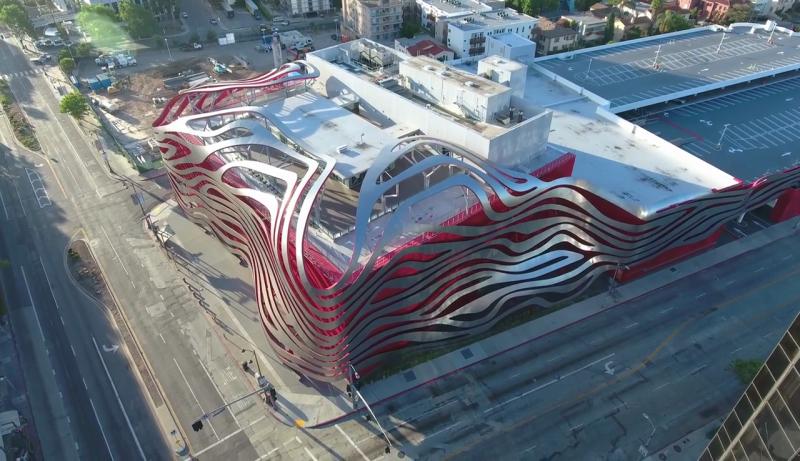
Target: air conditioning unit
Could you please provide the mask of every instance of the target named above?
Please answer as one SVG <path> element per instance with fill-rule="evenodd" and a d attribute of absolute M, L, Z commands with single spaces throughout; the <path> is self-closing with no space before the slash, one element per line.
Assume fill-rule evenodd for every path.
<path fill-rule="evenodd" d="M 343 154 L 348 150 L 349 146 L 347 145 L 341 145 L 336 148 L 337 153 L 341 155 L 342 154 Z"/>

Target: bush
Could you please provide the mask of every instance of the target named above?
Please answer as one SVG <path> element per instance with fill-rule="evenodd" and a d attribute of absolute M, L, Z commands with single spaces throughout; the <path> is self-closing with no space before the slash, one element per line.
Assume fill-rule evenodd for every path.
<path fill-rule="evenodd" d="M 731 362 L 731 368 L 743 384 L 748 385 L 750 384 L 762 365 L 762 362 L 755 360 L 744 360 L 738 359 Z"/>
<path fill-rule="evenodd" d="M 69 57 L 66 57 L 59 60 L 59 67 L 66 75 L 70 75 L 77 65 L 73 59 Z"/>

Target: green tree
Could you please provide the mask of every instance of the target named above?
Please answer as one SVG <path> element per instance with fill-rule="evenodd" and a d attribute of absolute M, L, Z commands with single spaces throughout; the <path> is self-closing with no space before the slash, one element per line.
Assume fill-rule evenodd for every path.
<path fill-rule="evenodd" d="M 152 37 L 157 31 L 157 24 L 154 16 L 152 12 L 146 8 L 135 4 L 130 0 L 123 0 L 119 5 L 119 15 L 121 19 L 127 23 L 129 31 L 132 37 L 140 39 Z"/>
<path fill-rule="evenodd" d="M 609 42 L 614 37 L 615 25 L 616 16 L 615 12 L 611 12 L 608 16 L 606 21 L 606 25 L 604 39 L 605 42 Z"/>
<path fill-rule="evenodd" d="M 214 42 L 217 40 L 218 36 L 215 30 L 211 29 L 209 29 L 206 35 L 206 40 L 209 42 Z"/>
<path fill-rule="evenodd" d="M 663 0 L 652 0 L 651 4 L 650 9 L 653 13 L 653 14 L 657 16 L 663 9 Z"/>
<path fill-rule="evenodd" d="M 672 11 L 667 11 L 656 19 L 656 28 L 659 33 L 668 33 L 688 29 L 692 27 L 692 23 L 688 20 Z"/>
<path fill-rule="evenodd" d="M 34 31 L 33 25 L 26 11 L 20 3 L 16 0 L 0 0 L 0 23 L 4 24 L 18 34 L 24 32 L 29 35 L 33 35 Z"/>
<path fill-rule="evenodd" d="M 401 28 L 400 35 L 406 38 L 412 38 L 422 30 L 419 23 L 415 21 L 404 21 Z"/>
<path fill-rule="evenodd" d="M 63 97 L 60 102 L 60 110 L 62 113 L 66 113 L 76 118 L 81 118 L 88 110 L 88 105 L 84 96 L 76 90 L 74 90 Z"/>
<path fill-rule="evenodd" d="M 81 16 L 87 17 L 88 16 L 102 16 L 115 21 L 119 21 L 119 18 L 115 11 L 106 5 L 85 5 L 81 7 L 79 14 L 79 21 Z"/>
<path fill-rule="evenodd" d="M 629 29 L 625 34 L 624 40 L 628 40 L 637 39 L 642 37 L 642 32 L 640 28 L 634 26 Z"/>
<path fill-rule="evenodd" d="M 752 6 L 749 4 L 737 4 L 730 7 L 726 12 L 722 18 L 721 22 L 726 25 L 734 23 L 743 22 L 748 22 L 750 19 L 752 11 Z"/>
<path fill-rule="evenodd" d="M 756 360 L 744 360 L 738 359 L 731 362 L 730 367 L 744 385 L 749 385 L 760 369 L 763 362 Z"/>
<path fill-rule="evenodd" d="M 89 57 L 93 54 L 94 50 L 92 44 L 88 42 L 82 42 L 73 48 L 73 52 L 76 57 L 80 58 Z"/>
<path fill-rule="evenodd" d="M 68 75 L 72 73 L 76 66 L 75 62 L 71 57 L 66 57 L 59 60 L 59 66 L 64 73 Z"/>

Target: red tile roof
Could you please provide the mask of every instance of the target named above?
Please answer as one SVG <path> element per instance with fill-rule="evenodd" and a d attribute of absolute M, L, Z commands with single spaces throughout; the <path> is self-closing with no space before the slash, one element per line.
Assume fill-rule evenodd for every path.
<path fill-rule="evenodd" d="M 425 39 L 407 48 L 408 53 L 413 56 L 418 56 L 422 55 L 429 56 L 435 56 L 443 52 L 449 51 L 448 49 L 430 40 Z"/>

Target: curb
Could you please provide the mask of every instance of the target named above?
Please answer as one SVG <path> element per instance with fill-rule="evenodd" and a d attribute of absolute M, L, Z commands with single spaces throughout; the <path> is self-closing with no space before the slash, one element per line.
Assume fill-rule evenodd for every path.
<path fill-rule="evenodd" d="M 698 268 L 664 284 L 656 286 L 630 298 L 618 301 L 593 313 L 521 342 L 489 355 L 481 359 L 427 380 L 371 403 L 372 406 L 377 406 L 397 398 L 410 392 L 431 384 L 459 372 L 523 346 L 612 309 L 644 297 L 655 291 L 659 290 L 684 280 L 689 277 L 760 249 L 767 245 L 789 238 L 796 234 L 793 230 L 786 235 L 781 236 L 727 257 L 710 265 Z M 362 413 L 364 409 L 362 408 L 344 414 L 338 417 L 308 427 L 314 429 L 335 424 L 349 417 Z M 581 302 L 587 302 L 600 297 L 606 297 L 608 294 L 600 294 Z M 678 263 L 686 262 L 703 255 L 702 252 Z M 734 241 L 715 249 L 719 249 L 736 242 Z M 654 273 L 662 272 L 666 267 Z"/>
<path fill-rule="evenodd" d="M 177 422 L 177 418 L 170 402 L 166 397 L 165 393 L 149 360 L 142 347 L 136 331 L 132 328 L 126 312 L 111 284 L 108 281 L 105 270 L 87 241 L 87 248 L 97 264 L 106 285 L 112 298 L 116 304 L 126 328 L 129 330 L 133 342 L 143 360 L 145 366 L 151 375 L 155 385 L 167 409 L 172 420 L 173 425 L 180 435 L 185 447 L 191 451 L 187 436 L 181 427 Z M 172 448 L 171 431 L 166 429 L 158 416 L 157 409 L 149 396 L 149 393 L 145 391 L 143 394 L 148 395 L 147 400 L 153 416 L 158 425 L 161 429 L 162 435 L 166 446 Z M 135 373 L 140 385 L 146 391 L 146 386 L 143 378 L 140 374 L 137 368 L 134 366 L 131 368 Z M 179 459 L 178 455 L 172 449 L 173 459 Z"/>

